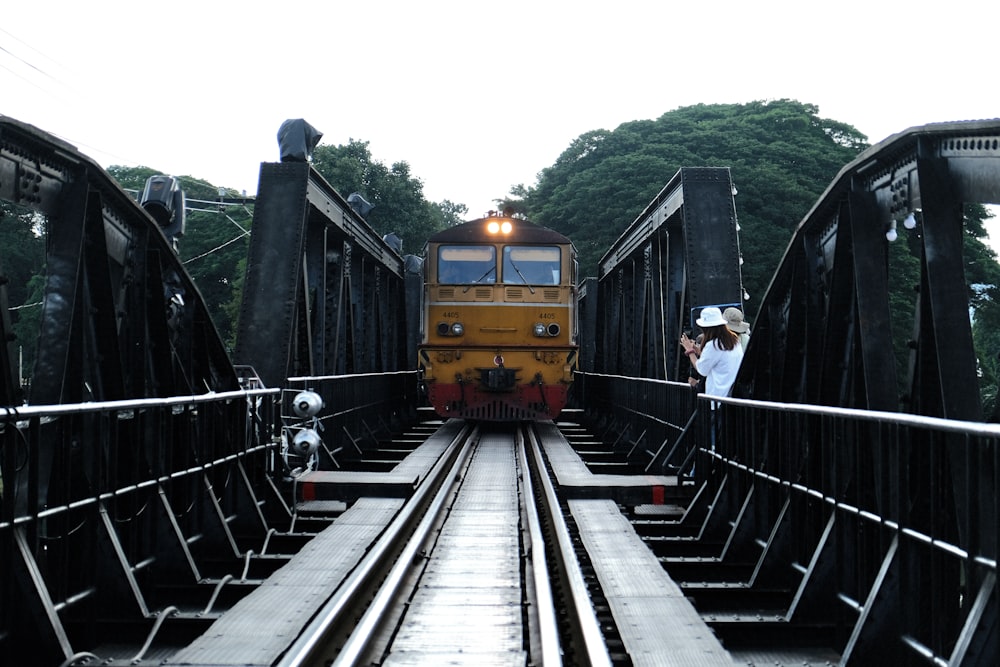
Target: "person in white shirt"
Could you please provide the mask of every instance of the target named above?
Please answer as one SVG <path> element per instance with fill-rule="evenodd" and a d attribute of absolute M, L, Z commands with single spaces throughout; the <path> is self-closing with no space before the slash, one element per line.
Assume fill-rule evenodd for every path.
<path fill-rule="evenodd" d="M 721 311 L 716 307 L 707 307 L 702 310 L 696 324 L 702 329 L 703 339 L 700 347 L 684 333 L 679 341 L 689 359 L 692 367 L 701 375 L 705 377 L 705 386 L 704 393 L 713 396 L 728 396 L 734 383 L 743 358 L 743 349 L 737 334 L 729 329 Z M 711 425 L 709 435 L 710 448 L 714 452 L 722 431 L 721 414 L 723 410 L 717 410 L 717 401 L 710 401 L 711 415 Z M 692 467 L 690 475 L 695 471 Z"/>
<path fill-rule="evenodd" d="M 702 329 L 704 338 L 700 349 L 686 334 L 681 337 L 680 343 L 694 368 L 698 373 L 706 378 L 704 393 L 716 396 L 727 396 L 730 392 L 743 358 L 743 348 L 736 333 L 730 330 L 719 308 L 715 307 L 705 307 L 695 323 Z M 716 408 L 713 401 L 712 409 Z"/>

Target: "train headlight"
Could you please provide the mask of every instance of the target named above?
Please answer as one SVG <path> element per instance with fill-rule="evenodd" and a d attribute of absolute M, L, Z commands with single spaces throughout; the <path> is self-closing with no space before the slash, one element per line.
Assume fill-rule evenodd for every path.
<path fill-rule="evenodd" d="M 559 335 L 561 329 L 559 323 L 550 323 L 547 327 L 547 332 L 549 336 L 555 337 Z"/>
<path fill-rule="evenodd" d="M 547 332 L 545 324 L 541 323 L 536 323 L 533 328 L 533 332 L 535 336 L 539 337 L 543 337 L 547 336 Z"/>
<path fill-rule="evenodd" d="M 464 335 L 464 326 L 459 322 L 457 322 L 450 324 L 446 322 L 439 322 L 436 327 L 437 332 L 439 336 L 454 336 L 456 337 Z"/>
<path fill-rule="evenodd" d="M 492 235 L 500 233 L 508 235 L 512 232 L 513 228 L 512 222 L 509 220 L 504 220 L 500 221 L 496 220 L 490 220 L 487 224 L 487 232 Z"/>

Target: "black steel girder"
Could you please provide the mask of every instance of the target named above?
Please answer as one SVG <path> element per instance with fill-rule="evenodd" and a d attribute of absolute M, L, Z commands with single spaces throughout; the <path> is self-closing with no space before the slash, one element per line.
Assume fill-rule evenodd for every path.
<path fill-rule="evenodd" d="M 995 204 L 1000 202 L 1000 120 L 925 125 L 904 131 L 867 150 L 841 172 L 797 228 L 754 321 L 756 326 L 733 394 L 741 397 L 913 413 L 974 421 L 982 419 L 963 259 L 963 204 L 968 203 Z M 890 236 L 919 247 L 920 272 L 910 374 L 899 386 L 892 352 L 894 343 L 890 325 Z"/>
<path fill-rule="evenodd" d="M 156 222 L 95 163 L 72 146 L 32 126 L 7 117 L 0 117 L 0 199 L 43 215 L 47 235 L 46 278 L 37 356 L 29 397 L 33 404 L 57 404 L 87 401 L 175 396 L 236 389 L 239 385 L 228 355 L 197 289 Z M 5 391 L 5 405 L 13 405 L 21 399 L 16 389 Z M 11 359 L 4 354 L 4 378 L 12 376 Z M 3 335 L 12 335 L 5 317 Z"/>
<path fill-rule="evenodd" d="M 9 315 L 9 305 L 6 285 L 10 281 L 4 272 L 2 253 L 0 255 L 0 405 L 14 405 L 21 402 L 21 393 L 15 361 L 17 357 L 14 334 L 11 319 Z"/>
<path fill-rule="evenodd" d="M 403 260 L 307 162 L 262 163 L 261 167 L 235 351 L 239 363 L 253 366 L 266 386 L 281 386 L 287 377 L 330 375 L 403 370 L 407 361 Z"/>
<path fill-rule="evenodd" d="M 584 366 L 584 370 L 656 379 L 681 380 L 687 377 L 687 361 L 680 352 L 678 341 L 683 331 L 693 326 L 693 320 L 704 306 L 742 307 L 743 293 L 740 269 L 740 253 L 732 182 L 729 168 L 681 168 L 601 259 L 597 291 L 586 290 L 580 312 L 591 313 L 593 332 L 584 331 L 584 340 L 593 335 L 597 341 L 592 368 Z M 597 298 L 599 308 L 587 302 Z"/>

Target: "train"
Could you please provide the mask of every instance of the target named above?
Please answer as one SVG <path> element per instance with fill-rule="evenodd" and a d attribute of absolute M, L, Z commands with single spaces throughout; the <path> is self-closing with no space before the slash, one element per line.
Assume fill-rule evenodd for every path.
<path fill-rule="evenodd" d="M 516 217 L 493 214 L 454 226 L 430 236 L 424 249 L 423 284 L 418 361 L 422 386 L 432 407 L 440 417 L 493 422 L 555 420 L 567 404 L 579 350 L 576 293 L 578 266 L 576 250 L 569 238 L 553 230 Z"/>

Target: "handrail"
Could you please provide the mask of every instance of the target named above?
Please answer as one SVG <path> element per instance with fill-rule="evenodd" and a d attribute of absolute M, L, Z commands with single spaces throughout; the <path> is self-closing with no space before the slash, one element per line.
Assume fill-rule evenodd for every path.
<path fill-rule="evenodd" d="M 0 418 L 14 417 L 19 419 L 40 416 L 52 416 L 68 414 L 89 413 L 104 411 L 113 411 L 217 402 L 257 396 L 277 395 L 281 389 L 271 389 L 241 390 L 223 392 L 210 392 L 205 394 L 160 398 L 130 399 L 106 401 L 96 401 L 68 404 L 9 406 L 0 406 Z"/>
<path fill-rule="evenodd" d="M 699 393 L 697 398 L 700 402 L 711 401 L 726 404 L 785 412 L 795 412 L 815 415 L 848 417 L 861 420 L 912 426 L 929 427 L 946 431 L 981 435 L 1000 436 L 1000 424 L 949 419 L 904 413 L 795 403 L 777 402 L 754 399 L 745 399 Z M 680 387 L 689 387 L 684 383 L 648 378 L 638 378 L 618 375 L 583 372 L 577 371 L 578 375 L 616 380 Z"/>

